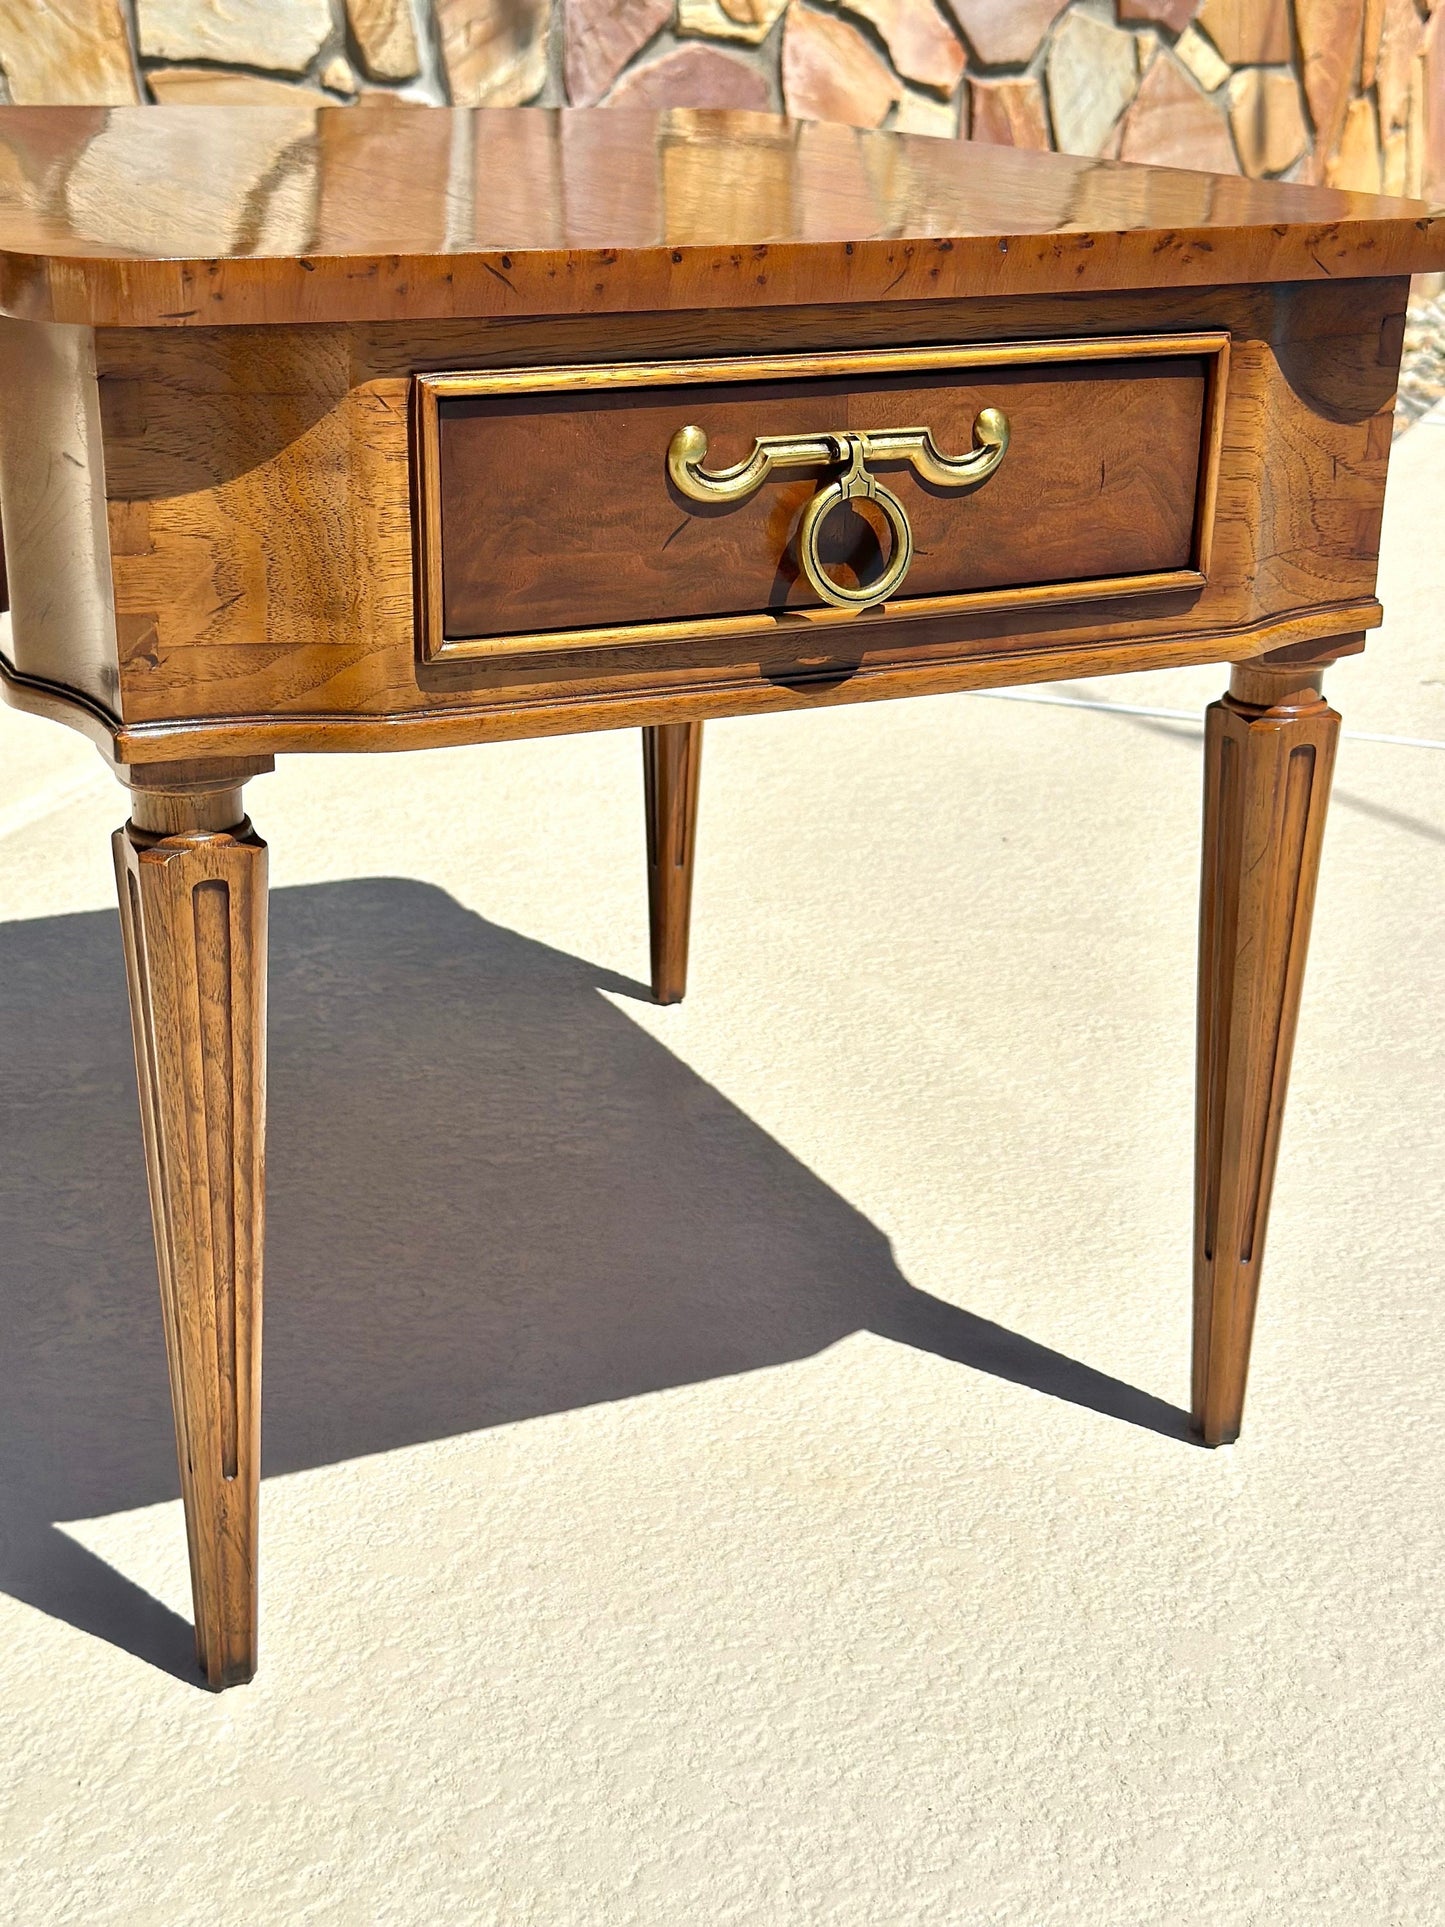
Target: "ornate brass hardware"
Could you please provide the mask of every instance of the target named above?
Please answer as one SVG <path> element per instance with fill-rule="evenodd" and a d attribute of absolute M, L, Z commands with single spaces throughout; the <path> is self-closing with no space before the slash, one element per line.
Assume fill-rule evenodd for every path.
<path fill-rule="evenodd" d="M 912 531 L 902 502 L 868 471 L 868 463 L 909 462 L 922 480 L 941 487 L 978 485 L 994 473 L 1009 448 L 1009 419 L 998 409 L 981 409 L 973 427 L 974 450 L 956 460 L 941 455 L 927 427 L 756 439 L 750 456 L 728 468 L 710 474 L 702 467 L 708 448 L 707 432 L 692 424 L 675 432 L 668 449 L 668 472 L 677 489 L 692 500 L 715 503 L 741 501 L 754 492 L 775 468 L 842 467 L 844 472 L 811 498 L 798 525 L 797 546 L 802 570 L 811 587 L 825 602 L 854 611 L 883 602 L 901 586 L 912 560 Z M 846 501 L 860 499 L 875 501 L 891 528 L 892 552 L 883 573 L 871 583 L 847 589 L 827 575 L 818 545 L 826 516 Z"/>

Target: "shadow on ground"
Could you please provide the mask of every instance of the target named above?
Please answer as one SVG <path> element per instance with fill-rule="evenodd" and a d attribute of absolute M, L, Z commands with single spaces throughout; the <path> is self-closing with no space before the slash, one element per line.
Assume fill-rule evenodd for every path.
<path fill-rule="evenodd" d="M 278 891 L 272 903 L 270 1189 L 263 1466 L 273 1474 L 805 1357 L 861 1328 L 1181 1440 L 1188 1420 L 1172 1406 L 909 1286 L 878 1229 L 599 993 L 641 988 L 479 918 L 431 886 L 379 879 Z M 98 913 L 0 925 L 0 1589 L 182 1677 L 193 1677 L 190 1626 L 55 1526 L 178 1495 L 116 918 Z"/>

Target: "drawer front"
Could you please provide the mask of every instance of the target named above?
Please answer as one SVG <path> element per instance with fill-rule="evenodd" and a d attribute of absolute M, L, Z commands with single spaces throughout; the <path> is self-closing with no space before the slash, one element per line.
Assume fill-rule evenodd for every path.
<path fill-rule="evenodd" d="M 1200 586 L 1205 581 L 1228 336 L 1204 335 L 424 375 L 414 384 L 421 652 L 426 660 L 621 646 L 801 623 L 835 623 Z"/>

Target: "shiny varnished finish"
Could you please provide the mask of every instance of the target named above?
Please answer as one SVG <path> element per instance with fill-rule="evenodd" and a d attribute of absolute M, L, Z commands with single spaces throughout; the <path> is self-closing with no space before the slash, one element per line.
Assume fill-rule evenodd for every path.
<path fill-rule="evenodd" d="M 702 743 L 702 724 L 695 723 L 644 729 L 643 736 L 652 990 L 658 1004 L 680 1002 L 686 991 Z"/>
<path fill-rule="evenodd" d="M 346 109 L 197 107 L 0 109 L 0 310 L 29 319 L 111 326 L 173 326 L 622 312 L 935 298 L 1405 274 L 1445 265 L 1445 224 L 1418 203 L 918 137 L 887 135 L 739 112 L 420 109 L 359 116 Z"/>
<path fill-rule="evenodd" d="M 247 1677 L 255 1658 L 265 852 L 241 819 L 240 786 L 279 750 L 386 749 L 643 725 L 654 993 L 684 993 L 703 719 L 1183 663 L 1234 662 L 1232 693 L 1209 717 L 1201 961 L 1195 1421 L 1211 1444 L 1236 1434 L 1337 721 L 1318 695 L 1317 666 L 1358 648 L 1374 623 L 1380 522 L 1409 271 L 1445 265 L 1443 224 L 1415 204 L 731 115 L 0 110 L 0 479 L 14 610 L 5 695 L 92 735 L 136 799 L 117 857 L 202 1664 L 214 1685 Z M 977 489 L 891 469 L 912 557 L 893 601 L 845 608 L 796 587 L 798 540 L 819 529 L 826 490 L 860 475 L 864 433 L 903 433 L 959 458 L 988 406 L 1010 417 L 1008 447 Z M 839 465 L 712 502 L 678 488 L 668 453 L 685 424 L 707 432 L 710 466 L 744 460 L 759 434 L 838 435 Z M 443 464 L 440 417 L 423 404 L 461 375 L 477 401 Z"/>
<path fill-rule="evenodd" d="M 944 450 L 968 452 L 980 414 L 991 407 L 1006 415 L 1012 439 L 998 468 L 964 492 L 923 479 L 904 459 L 876 465 L 911 527 L 916 557 L 889 610 L 899 618 L 946 611 L 950 598 L 982 590 L 1138 578 L 1192 571 L 1210 375 L 1224 338 L 1209 352 L 1148 354 L 1148 342 L 1039 344 L 1041 358 L 1017 365 L 1018 349 L 999 348 L 993 363 L 956 365 L 957 350 L 741 360 L 730 383 L 715 379 L 716 364 L 621 364 L 611 385 L 591 386 L 592 369 L 560 370 L 537 392 L 528 373 L 492 375 L 497 392 L 449 394 L 440 403 L 435 499 L 440 538 L 440 633 L 430 646 L 437 656 L 650 641 L 651 625 L 685 621 L 694 636 L 728 618 L 734 631 L 772 627 L 778 612 L 820 608 L 821 598 L 799 567 L 799 520 L 841 461 L 779 471 L 738 502 L 712 502 L 683 494 L 665 465 L 677 431 L 701 424 L 714 468 L 744 459 L 760 436 L 776 439 L 893 432 L 921 423 Z M 840 510 L 821 530 L 824 561 L 860 588 L 880 574 L 890 547 L 878 516 Z"/>
<path fill-rule="evenodd" d="M 1340 719 L 1322 699 L 1320 668 L 1252 666 L 1234 671 L 1229 695 L 1207 711 L 1199 985 L 1193 1418 L 1206 1444 L 1229 1443 L 1240 1430 L 1259 1279 Z"/>
<path fill-rule="evenodd" d="M 35 552 L 50 555 L 58 516 L 65 522 L 70 585 L 97 584 L 80 621 L 54 623 L 47 566 L 14 566 L 13 697 L 51 713 L 60 688 L 85 700 L 74 720 L 101 730 L 123 763 L 297 749 L 419 747 L 570 730 L 667 723 L 1182 662 L 1229 660 L 1374 624 L 1379 521 L 1406 294 L 1403 281 L 1356 280 L 1322 285 L 752 313 L 392 327 L 97 331 L 92 375 L 82 352 L 47 359 L 4 346 L 42 420 L 96 421 L 105 441 L 48 464 Z M 978 592 L 923 616 L 800 607 L 708 631 L 694 618 L 635 646 L 420 662 L 410 407 L 417 370 L 576 365 L 583 356 L 613 362 L 963 342 L 1033 347 L 1047 341 L 1172 337 L 1204 326 L 1229 333 L 1229 365 L 1210 486 L 1199 491 L 1214 536 L 1205 586 L 1092 598 L 1086 582 Z M 0 427 L 0 477 L 7 523 L 26 528 L 35 500 L 22 416 Z M 36 333 L 26 324 L 0 322 L 0 345 Z M 1003 475 L 962 501 L 971 516 Z M 1034 459 L 1017 433 L 1004 463 Z"/>
<path fill-rule="evenodd" d="M 190 1554 L 198 1660 L 209 1684 L 217 1689 L 250 1679 L 256 1664 L 262 1246 L 264 1221 L 266 850 L 241 813 L 241 790 L 188 787 L 172 791 L 135 791 L 130 826 L 115 833 L 114 847 L 180 1472 Z"/>

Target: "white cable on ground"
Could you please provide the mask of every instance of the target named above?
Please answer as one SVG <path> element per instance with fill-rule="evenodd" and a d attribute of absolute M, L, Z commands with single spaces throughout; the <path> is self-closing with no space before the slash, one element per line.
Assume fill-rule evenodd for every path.
<path fill-rule="evenodd" d="M 980 690 L 973 693 L 993 699 L 1015 701 L 1096 711 L 1121 715 L 1184 722 L 1202 730 L 1202 717 L 1199 712 L 1115 703 L 1023 689 Z M 1340 733 L 1344 739 L 1394 746 L 1438 750 L 1445 749 L 1445 741 L 1407 737 L 1345 729 Z"/>

